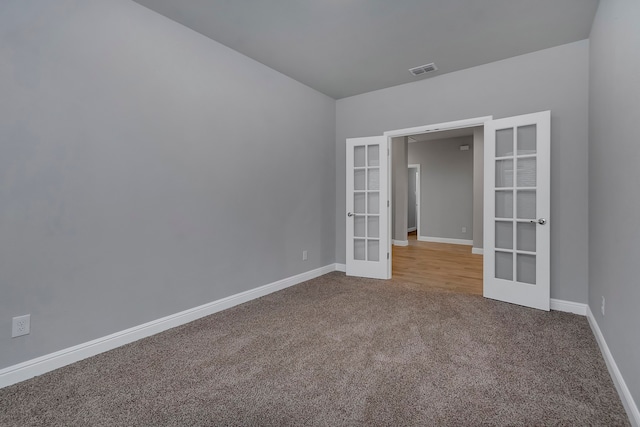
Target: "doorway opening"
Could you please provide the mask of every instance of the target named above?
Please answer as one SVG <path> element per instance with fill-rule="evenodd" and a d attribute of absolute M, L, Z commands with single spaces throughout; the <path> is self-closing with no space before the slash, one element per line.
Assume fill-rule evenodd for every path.
<path fill-rule="evenodd" d="M 392 138 L 391 142 L 392 160 L 391 164 L 392 204 L 392 277 L 398 278 L 427 287 L 481 295 L 483 291 L 482 245 L 483 211 L 483 125 L 415 134 Z"/>
<path fill-rule="evenodd" d="M 482 212 L 482 227 L 474 227 L 476 232 L 483 231 L 483 297 L 549 311 L 550 305 L 550 230 L 548 225 L 550 212 L 550 172 L 551 110 L 493 120 L 492 116 L 385 132 L 382 136 L 351 138 L 346 139 L 346 217 L 346 258 L 345 271 L 347 275 L 383 279 L 392 278 L 392 219 L 391 199 L 395 197 L 395 205 L 406 208 L 406 203 L 397 201 L 407 194 L 393 189 L 401 179 L 408 180 L 408 136 L 484 126 L 483 150 L 476 149 L 476 153 L 483 153 L 483 180 L 484 198 Z M 390 170 L 393 159 L 406 159 L 404 170 L 394 182 Z M 396 215 L 397 237 L 407 237 L 406 215 Z M 393 144 L 394 138 L 401 138 L 402 144 Z M 424 220 L 419 227 L 422 235 Z M 476 197 L 478 206 L 482 198 Z"/>

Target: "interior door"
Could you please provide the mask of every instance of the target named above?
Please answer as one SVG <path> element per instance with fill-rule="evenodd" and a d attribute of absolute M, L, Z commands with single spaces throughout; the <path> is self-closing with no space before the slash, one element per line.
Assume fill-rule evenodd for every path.
<path fill-rule="evenodd" d="M 346 275 L 383 279 L 390 278 L 389 244 L 388 161 L 388 143 L 385 135 L 375 137 L 353 138 L 346 141 L 346 218 Z"/>
<path fill-rule="evenodd" d="M 550 111 L 536 113 L 485 122 L 485 140 L 484 163 L 485 168 L 484 233 L 484 297 L 549 311 L 550 305 Z"/>

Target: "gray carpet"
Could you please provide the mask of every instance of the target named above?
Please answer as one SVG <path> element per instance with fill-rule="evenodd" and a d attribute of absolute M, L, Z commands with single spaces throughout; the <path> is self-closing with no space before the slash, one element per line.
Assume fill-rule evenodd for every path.
<path fill-rule="evenodd" d="M 407 283 L 348 278 L 343 273 L 333 273 L 94 357 L 16 385 L 0 390 L 0 425 L 85 426 L 298 425 L 382 425 L 459 426 L 494 425 L 527 426 L 540 425 L 619 426 L 630 425 L 585 317 L 557 312 L 548 313 L 461 294 L 425 290 Z"/>

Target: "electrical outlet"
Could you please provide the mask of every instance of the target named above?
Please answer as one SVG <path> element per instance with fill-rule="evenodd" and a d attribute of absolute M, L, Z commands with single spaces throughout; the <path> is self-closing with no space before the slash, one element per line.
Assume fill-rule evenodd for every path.
<path fill-rule="evenodd" d="M 467 232 L 467 228 L 466 227 L 462 227 L 462 233 L 466 233 Z"/>
<path fill-rule="evenodd" d="M 14 316 L 12 324 L 12 338 L 21 336 L 26 335 L 30 333 L 30 314 L 21 316 L 15 317 Z"/>
<path fill-rule="evenodd" d="M 606 297 L 602 296 L 602 300 L 601 309 L 602 316 L 605 316 L 605 298 Z"/>
<path fill-rule="evenodd" d="M 302 260 L 304 261 L 308 260 L 308 254 L 307 250 L 304 250 L 302 253 Z"/>

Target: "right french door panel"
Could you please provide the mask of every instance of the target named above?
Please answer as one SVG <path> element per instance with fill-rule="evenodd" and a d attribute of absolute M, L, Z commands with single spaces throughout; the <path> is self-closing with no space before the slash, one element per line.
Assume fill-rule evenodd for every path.
<path fill-rule="evenodd" d="M 484 234 L 484 297 L 549 311 L 550 305 L 550 111 L 537 113 L 489 121 L 485 125 L 485 146 L 484 159 L 485 173 Z"/>

